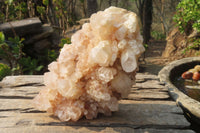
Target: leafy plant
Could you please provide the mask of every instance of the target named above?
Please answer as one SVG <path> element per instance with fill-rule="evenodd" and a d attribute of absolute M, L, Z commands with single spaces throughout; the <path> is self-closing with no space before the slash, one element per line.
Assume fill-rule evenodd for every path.
<path fill-rule="evenodd" d="M 77 1 L 73 0 L 27 0 L 5 0 L 0 2 L 1 7 L 0 10 L 0 22 L 6 22 L 14 20 L 18 20 L 27 18 L 32 17 L 39 17 L 43 23 L 49 23 L 54 26 L 58 28 L 63 30 L 63 32 L 59 32 L 64 34 L 67 29 L 71 26 L 75 24 L 76 24 L 77 16 L 75 10 Z M 81 0 L 82 4 L 85 10 L 85 7 L 84 0 Z"/>
<path fill-rule="evenodd" d="M 5 37 L 3 33 L 4 32 L 0 32 L 0 43 L 4 43 L 5 39 Z"/>
<path fill-rule="evenodd" d="M 176 22 L 179 29 L 181 33 L 184 33 L 187 28 L 191 25 L 192 27 L 193 28 L 200 32 L 200 2 L 199 0 L 183 0 L 178 4 L 177 8 L 177 12 L 175 16 L 174 17 L 174 21 Z"/>
<path fill-rule="evenodd" d="M 27 16 L 28 7 L 26 1 L 9 0 L 7 0 L 3 1 L 5 2 L 1 2 L 1 6 L 2 8 L 0 10 L 0 15 L 3 17 L 1 17 L 3 21 L 7 21 L 21 19 Z"/>
<path fill-rule="evenodd" d="M 23 38 L 21 39 L 18 37 L 14 37 L 16 38 L 9 38 L 7 42 L 5 41 L 5 37 L 0 43 L 0 57 L 6 60 L 9 64 L 11 68 L 12 68 L 16 67 L 19 61 L 22 57 L 24 54 L 23 50 L 22 52 L 23 45 L 22 41 L 24 40 Z M 2 32 L 0 33 L 3 34 Z M 5 35 L 1 35 L 3 36 Z"/>
<path fill-rule="evenodd" d="M 5 3 L 11 5 L 13 1 L 14 0 L 5 0 Z"/>
<path fill-rule="evenodd" d="M 193 39 L 192 39 L 188 41 L 192 43 L 193 44 L 189 46 L 184 49 L 182 53 L 184 54 L 188 51 L 192 49 L 196 50 L 200 50 L 200 38 L 195 39 L 197 38 Z"/>
<path fill-rule="evenodd" d="M 47 6 L 49 4 L 49 0 L 42 0 L 43 4 Z"/>
<path fill-rule="evenodd" d="M 162 40 L 166 38 L 166 35 L 160 32 L 156 31 L 152 31 L 151 34 L 152 37 L 157 40 Z"/>
<path fill-rule="evenodd" d="M 50 63 L 56 60 L 59 54 L 58 50 L 56 50 L 46 49 L 43 54 L 44 55 L 40 55 L 36 57 L 37 59 L 37 61 L 38 65 L 36 66 L 38 66 L 42 65 L 43 66 L 41 70 L 43 71 L 38 71 L 40 74 L 48 70 L 47 69 L 47 68 Z"/>
<path fill-rule="evenodd" d="M 45 7 L 41 6 L 37 6 L 37 12 L 41 14 L 41 15 L 45 13 Z"/>
<path fill-rule="evenodd" d="M 39 65 L 39 61 L 37 59 L 33 59 L 25 54 L 23 51 L 23 48 L 24 46 L 22 42 L 25 40 L 22 38 L 20 39 L 19 37 L 9 38 L 7 42 L 5 39 L 4 33 L 0 32 L 0 57 L 7 61 L 9 64 L 12 70 L 13 74 L 36 74 L 36 72 L 41 71 L 44 66 L 43 65 Z"/>
<path fill-rule="evenodd" d="M 180 32 L 182 33 L 186 33 L 184 34 L 188 35 L 192 32 L 191 31 L 197 30 L 195 31 L 200 32 L 200 1 L 198 0 L 183 0 L 178 4 L 177 8 L 177 12 L 175 16 L 174 17 L 174 21 L 176 22 Z M 183 53 L 185 53 L 190 50 L 192 49 L 199 50 L 200 48 L 200 38 L 197 36 L 187 41 L 193 44 L 189 46 L 184 49 Z"/>
<path fill-rule="evenodd" d="M 148 49 L 148 44 L 143 44 L 144 48 L 147 49 Z"/>
<path fill-rule="evenodd" d="M 51 62 L 56 60 L 57 58 L 59 53 L 55 50 L 46 49 L 43 56 L 39 56 L 38 59 L 38 61 L 44 64 L 45 65 L 47 65 Z"/>
<path fill-rule="evenodd" d="M 41 71 L 44 66 L 42 65 L 38 65 L 38 60 L 34 59 L 31 59 L 31 57 L 23 57 L 23 58 L 19 60 L 19 64 L 23 67 L 22 68 L 23 73 L 26 73 L 30 75 L 35 74 L 35 72 L 37 72 Z"/>
<path fill-rule="evenodd" d="M 0 63 L 0 80 L 1 80 L 6 76 L 11 74 L 11 71 L 10 66 L 9 68 L 6 64 Z"/>
<path fill-rule="evenodd" d="M 66 44 L 71 44 L 71 39 L 67 37 L 68 38 L 65 38 L 61 39 L 61 44 L 60 42 L 59 47 L 61 47 L 61 48 Z"/>

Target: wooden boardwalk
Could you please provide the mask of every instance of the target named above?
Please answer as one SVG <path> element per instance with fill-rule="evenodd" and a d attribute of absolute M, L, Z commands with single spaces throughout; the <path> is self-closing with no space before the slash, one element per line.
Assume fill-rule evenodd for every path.
<path fill-rule="evenodd" d="M 82 119 L 77 122 L 61 122 L 56 118 L 46 113 L 37 110 L 32 107 L 31 102 L 33 98 L 39 91 L 43 86 L 43 81 L 42 76 L 13 76 L 5 78 L 1 83 L 0 94 L 0 133 L 69 133 L 138 133 L 195 133 L 189 128 L 190 124 L 185 118 L 181 109 L 177 107 L 175 102 L 171 100 L 167 92 L 163 85 L 159 81 L 158 77 L 155 75 L 147 75 L 139 73 L 136 77 L 136 85 L 134 85 L 128 98 L 120 101 L 119 110 L 118 112 L 114 112 L 112 116 L 108 117 L 101 115 L 99 115 L 97 119 L 91 120 Z"/>

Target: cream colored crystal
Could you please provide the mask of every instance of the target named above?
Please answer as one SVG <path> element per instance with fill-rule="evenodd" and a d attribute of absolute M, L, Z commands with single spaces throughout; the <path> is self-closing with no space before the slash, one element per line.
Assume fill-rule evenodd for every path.
<path fill-rule="evenodd" d="M 144 50 L 142 43 L 143 39 L 140 33 L 136 14 L 120 8 L 110 7 L 104 11 L 100 11 L 90 17 L 90 22 L 83 25 L 81 30 L 78 31 L 71 37 L 72 43 L 71 45 L 65 44 L 61 51 L 57 61 L 51 63 L 48 67 L 50 72 L 44 73 L 44 80 L 45 88 L 40 91 L 39 95 L 36 96 L 34 100 L 35 107 L 40 110 L 44 110 L 58 117 L 63 121 L 70 121 L 68 120 L 76 121 L 84 116 L 88 119 L 92 119 L 97 117 L 98 113 L 102 113 L 106 115 L 111 115 L 111 112 L 118 110 L 118 100 L 121 98 L 127 97 L 132 86 L 135 80 L 135 74 L 138 66 L 137 62 L 139 57 Z"/>
<path fill-rule="evenodd" d="M 133 72 L 135 69 L 136 71 L 137 65 L 136 53 L 132 50 L 134 49 L 127 49 L 123 51 L 121 55 L 121 64 L 124 71 L 128 73 L 131 72 Z"/>

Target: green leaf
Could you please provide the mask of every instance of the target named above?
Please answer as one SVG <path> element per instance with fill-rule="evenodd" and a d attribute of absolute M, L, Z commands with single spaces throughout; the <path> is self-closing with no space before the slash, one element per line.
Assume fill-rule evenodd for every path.
<path fill-rule="evenodd" d="M 11 69 L 12 72 L 17 71 L 19 70 L 19 66 Z"/>
<path fill-rule="evenodd" d="M 5 41 L 5 37 L 3 33 L 4 32 L 0 32 L 0 43 L 3 43 Z"/>
<path fill-rule="evenodd" d="M 7 0 L 7 2 L 10 6 L 13 2 L 13 0 Z"/>
<path fill-rule="evenodd" d="M 38 71 L 43 70 L 41 69 L 45 66 L 41 65 L 39 66 L 34 70 Z"/>
<path fill-rule="evenodd" d="M 11 71 L 10 66 L 9 68 L 6 64 L 0 63 L 0 80 L 1 80 L 6 76 L 11 74 Z"/>
<path fill-rule="evenodd" d="M 148 44 L 144 44 L 145 49 L 149 48 L 148 47 Z"/>
<path fill-rule="evenodd" d="M 43 4 L 47 6 L 48 4 L 49 6 L 49 0 L 43 0 Z"/>
<path fill-rule="evenodd" d="M 84 3 L 84 0 L 78 0 L 82 3 Z"/>
<path fill-rule="evenodd" d="M 33 75 L 33 71 L 31 71 L 27 74 L 29 75 Z"/>
<path fill-rule="evenodd" d="M 41 13 L 39 14 L 44 14 L 45 12 L 45 7 L 41 6 L 37 6 L 37 12 Z"/>
<path fill-rule="evenodd" d="M 174 18 L 174 20 L 177 24 L 177 26 L 178 26 L 181 33 L 184 33 L 186 28 L 191 25 L 193 27 L 188 27 L 190 28 L 197 29 L 195 30 L 200 31 L 200 24 L 198 24 L 198 20 L 200 19 L 200 7 L 199 0 L 198 1 L 192 0 L 183 0 L 178 4 L 177 8 L 177 12 Z M 187 24 L 190 23 L 189 25 Z"/>

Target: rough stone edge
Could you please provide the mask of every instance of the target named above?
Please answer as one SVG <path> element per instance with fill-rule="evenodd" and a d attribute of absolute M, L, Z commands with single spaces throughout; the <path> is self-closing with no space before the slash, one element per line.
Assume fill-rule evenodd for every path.
<path fill-rule="evenodd" d="M 36 24 L 40 24 L 38 25 L 42 26 L 42 24 L 39 18 L 37 17 L 31 17 L 33 18 L 29 18 L 21 20 L 17 20 L 9 22 L 4 23 L 0 25 L 0 29 L 3 30 L 5 30 L 12 29 L 11 25 L 15 26 L 12 28 L 18 28 L 24 26 L 24 23 L 20 23 L 23 21 L 26 21 L 26 25 L 25 26 L 33 25 Z"/>
<path fill-rule="evenodd" d="M 190 63 L 194 61 L 199 61 L 200 63 L 200 57 L 187 57 L 189 58 L 185 58 L 178 60 L 174 61 L 167 65 L 159 72 L 158 76 L 160 79 L 160 81 L 164 83 L 168 90 L 169 94 L 172 98 L 177 104 L 178 105 L 185 111 L 183 112 L 189 113 L 191 115 L 190 117 L 199 124 L 200 124 L 200 102 L 191 98 L 183 93 L 184 92 L 179 91 L 179 89 L 174 86 L 170 80 L 170 74 L 173 69 L 174 68 L 180 66 L 182 64 Z M 198 118 L 193 118 L 193 117 L 197 117 Z"/>
<path fill-rule="evenodd" d="M 0 88 L 3 87 L 1 88 L 12 87 L 23 86 L 27 85 L 31 85 L 35 84 L 42 85 L 44 84 L 43 77 L 43 75 L 19 75 L 17 76 L 8 76 L 4 77 L 2 81 L 0 81 Z"/>

